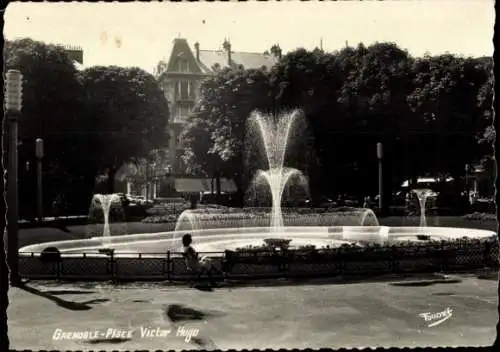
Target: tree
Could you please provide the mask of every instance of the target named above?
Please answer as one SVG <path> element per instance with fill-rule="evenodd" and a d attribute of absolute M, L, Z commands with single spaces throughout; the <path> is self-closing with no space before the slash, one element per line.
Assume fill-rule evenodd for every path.
<path fill-rule="evenodd" d="M 414 155 L 421 165 L 427 164 L 427 171 L 433 173 L 448 171 L 458 179 L 463 173 L 464 164 L 469 164 L 479 157 L 479 149 L 476 142 L 478 133 L 484 131 L 485 125 L 484 113 L 478 104 L 478 95 L 489 75 L 482 63 L 476 59 L 459 57 L 449 54 L 430 57 L 425 57 L 416 61 L 414 67 L 414 91 L 407 97 L 413 112 L 413 119 L 419 122 L 420 130 L 425 133 L 426 141 L 422 138 L 414 148 L 420 152 Z"/>
<path fill-rule="evenodd" d="M 81 71 L 80 80 L 86 94 L 85 99 L 87 106 L 88 117 L 86 133 L 92 135 L 95 141 L 94 147 L 92 151 L 98 171 L 107 173 L 108 179 L 108 192 L 113 192 L 113 183 L 116 172 L 121 165 L 128 162 L 134 162 L 143 157 L 147 157 L 153 149 L 158 149 L 168 144 L 168 136 L 166 132 L 169 116 L 168 104 L 154 77 L 146 72 L 138 68 L 124 68 L 113 66 L 106 67 L 98 66 Z"/>
<path fill-rule="evenodd" d="M 83 191 L 89 188 L 88 184 L 93 182 L 93 174 L 88 165 L 80 169 L 75 161 L 85 164 L 81 152 L 87 145 L 84 136 L 68 136 L 68 132 L 81 130 L 82 126 L 81 122 L 86 120 L 83 115 L 82 91 L 76 76 L 76 69 L 63 47 L 47 44 L 29 39 L 23 39 L 12 41 L 6 41 L 4 52 L 5 70 L 18 69 L 23 73 L 23 107 L 19 125 L 19 172 L 20 206 L 21 216 L 33 216 L 36 196 L 35 155 L 35 138 L 43 138 L 45 152 L 43 173 L 44 185 L 44 209 L 50 208 L 52 200 L 60 193 L 73 189 L 76 196 L 67 200 L 74 203 L 84 198 L 77 190 Z"/>
<path fill-rule="evenodd" d="M 383 178 L 386 182 L 384 189 L 388 194 L 388 200 L 393 182 L 392 177 L 396 183 L 401 176 L 396 170 L 389 169 L 392 164 L 401 160 L 405 160 L 405 156 L 400 154 L 402 135 L 408 127 L 409 108 L 406 100 L 407 94 L 411 91 L 412 65 L 413 59 L 407 52 L 393 43 L 376 43 L 367 47 L 361 44 L 354 48 L 346 48 L 337 53 L 341 68 L 340 76 L 342 83 L 337 95 L 337 101 L 341 106 L 340 114 L 344 119 L 343 128 L 349 130 L 351 134 L 350 139 L 355 140 L 356 146 L 343 162 L 351 163 L 348 167 L 355 176 L 350 178 L 353 187 L 366 194 L 372 193 L 376 186 L 376 176 L 366 183 L 366 174 L 375 174 L 377 168 L 375 154 L 376 143 L 382 142 L 384 146 L 384 154 L 386 175 L 391 176 Z"/>
<path fill-rule="evenodd" d="M 482 68 L 487 76 L 486 80 L 480 88 L 477 97 L 477 104 L 479 112 L 482 116 L 484 125 L 486 125 L 483 132 L 479 137 L 479 142 L 488 145 L 493 143 L 496 137 L 495 130 L 493 127 L 493 107 L 494 85 L 494 76 L 492 70 L 493 63 L 491 58 L 481 58 L 477 60 L 479 70 Z"/>
<path fill-rule="evenodd" d="M 203 82 L 201 86 L 201 97 L 197 103 L 184 131 L 182 137 L 185 148 L 183 159 L 189 173 L 214 177 L 218 179 L 224 176 L 235 180 L 242 195 L 246 180 L 243 168 L 246 122 L 252 111 L 256 109 L 268 112 L 272 105 L 268 78 L 265 71 L 256 69 L 225 69 L 219 73 Z"/>
<path fill-rule="evenodd" d="M 474 59 L 445 55 L 415 59 L 393 43 L 377 43 L 367 47 L 361 44 L 354 48 L 349 47 L 333 53 L 326 53 L 318 49 L 310 51 L 298 49 L 287 54 L 268 72 L 260 71 L 258 80 L 251 79 L 252 85 L 245 81 L 252 70 L 226 70 L 204 83 L 204 94 L 186 131 L 185 137 L 188 147 L 184 156 L 193 173 L 213 174 L 210 168 L 223 171 L 230 177 L 242 162 L 239 156 L 244 148 L 246 118 L 252 110 L 261 108 L 276 113 L 297 108 L 304 110 L 307 124 L 303 128 L 311 132 L 311 138 L 297 135 L 293 138 L 304 141 L 303 152 L 295 154 L 294 166 L 310 175 L 313 196 L 333 192 L 348 192 L 354 195 L 374 194 L 377 186 L 376 142 L 383 142 L 386 175 L 391 175 L 384 188 L 388 191 L 409 177 L 414 179 L 425 174 L 450 174 L 459 179 L 465 165 L 481 154 L 474 136 L 485 131 L 491 140 L 492 133 L 488 130 L 492 94 L 492 82 L 488 82 L 491 63 L 487 58 Z M 250 160 L 250 170 L 254 162 Z"/>
<path fill-rule="evenodd" d="M 77 113 L 81 106 L 79 99 L 81 91 L 76 75 L 76 70 L 71 60 L 63 47 L 47 44 L 29 39 L 23 39 L 12 41 L 6 41 L 4 52 L 5 70 L 14 69 L 20 70 L 23 75 L 23 112 L 20 122 L 20 138 L 37 137 L 45 138 L 62 134 L 69 127 L 76 126 L 79 117 Z"/>
<path fill-rule="evenodd" d="M 333 149 L 328 147 L 331 140 L 330 129 L 335 124 L 330 122 L 334 119 L 338 123 L 340 115 L 336 114 L 338 106 L 336 102 L 336 95 L 340 81 L 339 76 L 339 65 L 334 54 L 325 53 L 320 50 L 309 51 L 300 48 L 285 55 L 272 69 L 270 73 L 270 81 L 277 111 L 299 108 L 304 112 L 305 118 L 304 132 L 308 136 L 294 137 L 295 140 L 301 141 L 303 145 L 296 145 L 295 150 L 302 150 L 302 153 L 295 153 L 295 161 L 288 158 L 289 162 L 308 175 L 310 180 L 310 189 L 313 200 L 317 198 L 324 193 L 324 187 L 322 181 L 326 183 L 326 178 L 324 174 L 332 157 Z"/>

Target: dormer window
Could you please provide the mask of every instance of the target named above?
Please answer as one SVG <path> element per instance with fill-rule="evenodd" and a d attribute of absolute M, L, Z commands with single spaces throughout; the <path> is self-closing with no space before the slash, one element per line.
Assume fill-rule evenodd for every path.
<path fill-rule="evenodd" d="M 178 62 L 178 71 L 181 72 L 189 72 L 189 64 L 188 60 L 184 59 L 179 59 Z"/>

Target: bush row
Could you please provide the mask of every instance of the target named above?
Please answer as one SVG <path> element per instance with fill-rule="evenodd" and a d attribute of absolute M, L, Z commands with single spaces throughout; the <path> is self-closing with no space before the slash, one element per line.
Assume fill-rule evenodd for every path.
<path fill-rule="evenodd" d="M 198 209 L 192 211 L 199 214 L 215 214 L 213 213 L 222 214 L 240 213 L 249 214 L 263 214 L 270 213 L 272 209 L 269 207 L 250 207 L 240 208 L 228 207 L 220 205 L 198 205 Z M 164 203 L 155 205 L 155 206 L 147 211 L 148 214 L 152 216 L 158 216 L 179 215 L 184 211 L 190 209 L 191 205 L 189 202 L 185 202 L 181 203 L 177 202 L 178 203 Z M 333 213 L 352 212 L 362 212 L 364 211 L 355 208 L 349 207 L 325 208 L 310 208 L 288 207 L 282 207 L 282 211 L 285 215 L 286 213 L 301 214 L 310 214 L 323 213 L 326 211 Z"/>
<path fill-rule="evenodd" d="M 282 213 L 285 224 L 293 224 L 306 226 L 311 225 L 321 226 L 350 225 L 354 226 L 359 225 L 377 225 L 376 217 L 372 216 L 365 216 L 361 211 L 345 211 L 329 212 L 325 213 L 324 210 L 320 212 L 309 213 L 289 212 Z M 197 221 L 202 221 L 205 228 L 205 224 L 216 223 L 221 227 L 258 226 L 268 226 L 271 218 L 270 213 L 261 209 L 243 212 L 239 209 L 204 209 L 194 211 L 192 217 Z M 175 214 L 169 215 L 151 216 L 144 219 L 143 222 L 150 223 L 165 223 L 176 222 L 179 216 Z"/>
<path fill-rule="evenodd" d="M 481 239 L 470 238 L 464 236 L 463 238 L 448 240 L 431 240 L 415 242 L 410 240 L 406 241 L 399 241 L 388 246 L 370 242 L 362 243 L 349 243 L 343 244 L 338 247 L 332 248 L 328 246 L 319 248 L 313 245 L 303 245 L 295 247 L 291 249 L 287 249 L 287 251 L 324 251 L 328 252 L 361 251 L 367 252 L 372 251 L 383 251 L 402 250 L 412 252 L 431 250 L 456 249 L 465 249 L 484 247 L 486 242 L 492 245 L 498 244 L 497 238 Z M 275 247 L 290 241 L 285 239 L 266 239 L 264 244 L 260 246 L 251 245 L 235 249 L 234 252 L 272 252 Z"/>
<path fill-rule="evenodd" d="M 313 264 L 337 262 L 341 260 L 352 260 L 365 262 L 374 261 L 382 261 L 433 260 L 439 260 L 444 266 L 448 263 L 459 264 L 465 261 L 483 263 L 487 266 L 498 266 L 498 241 L 493 239 L 485 241 L 464 238 L 452 241 L 432 241 L 417 243 L 408 241 L 388 246 L 381 246 L 376 244 L 361 246 L 357 244 L 343 245 L 337 248 L 325 248 L 317 249 L 313 246 L 300 246 L 296 248 L 282 251 L 277 251 L 269 246 L 253 246 L 238 248 L 233 251 L 226 251 L 226 257 L 230 262 L 263 265 L 281 262 L 285 260 L 289 263 L 306 263 Z"/>
<path fill-rule="evenodd" d="M 465 215 L 464 218 L 468 220 L 497 220 L 497 214 L 483 213 L 477 212 L 473 212 L 475 213 Z"/>
<path fill-rule="evenodd" d="M 152 206 L 147 204 L 143 205 L 139 204 L 123 206 L 111 206 L 109 214 L 109 221 L 112 222 L 135 221 L 141 221 L 147 218 L 148 214 L 147 212 Z M 102 223 L 104 220 L 104 216 L 102 208 L 98 207 L 93 207 L 88 216 L 88 222 L 93 223 Z"/>
<path fill-rule="evenodd" d="M 178 217 L 173 215 L 163 217 L 150 217 L 142 221 L 152 223 L 160 223 L 174 226 L 178 225 L 183 229 L 192 229 L 201 228 L 205 229 L 224 228 L 257 227 L 265 227 L 270 226 L 271 218 L 268 216 L 251 215 L 253 216 L 235 216 L 231 217 L 227 216 L 222 217 L 216 216 L 209 218 L 196 217 L 195 219 L 182 219 L 178 221 Z M 303 218 L 296 216 L 284 216 L 283 221 L 285 226 L 358 226 L 362 225 L 359 217 L 335 217 L 330 214 L 318 215 L 314 217 L 309 217 Z M 376 225 L 376 223 L 366 221 L 364 225 Z"/>

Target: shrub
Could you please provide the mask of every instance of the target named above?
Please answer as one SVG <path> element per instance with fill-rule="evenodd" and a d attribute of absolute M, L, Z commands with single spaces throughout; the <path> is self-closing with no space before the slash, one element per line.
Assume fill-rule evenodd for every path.
<path fill-rule="evenodd" d="M 264 239 L 264 243 L 269 247 L 275 248 L 278 247 L 284 248 L 288 248 L 290 243 L 292 240 L 291 239 L 275 238 L 267 238 L 269 239 Z"/>
<path fill-rule="evenodd" d="M 322 247 L 318 253 L 322 253 L 326 255 L 334 255 L 342 253 L 370 253 L 379 251 L 382 252 L 393 252 L 397 251 L 400 254 L 407 254 L 421 252 L 428 252 L 434 250 L 457 250 L 468 249 L 476 252 L 484 249 L 486 242 L 498 246 L 498 241 L 495 239 L 472 239 L 464 237 L 465 238 L 448 241 L 438 241 L 432 240 L 425 242 L 415 242 L 407 241 L 389 245 L 382 245 L 375 243 L 368 243 L 362 247 L 355 243 L 347 244 L 343 244 L 338 247 L 329 249 Z M 269 246 L 247 246 L 249 247 L 237 248 L 235 252 L 244 253 L 248 251 L 256 252 L 260 251 L 269 252 Z M 300 252 L 306 250 L 312 251 L 315 250 L 315 246 L 303 246 L 298 248 L 289 250 L 289 252 Z"/>
<path fill-rule="evenodd" d="M 497 218 L 496 214 L 473 212 L 475 213 L 464 215 L 463 217 L 468 220 L 497 220 Z"/>

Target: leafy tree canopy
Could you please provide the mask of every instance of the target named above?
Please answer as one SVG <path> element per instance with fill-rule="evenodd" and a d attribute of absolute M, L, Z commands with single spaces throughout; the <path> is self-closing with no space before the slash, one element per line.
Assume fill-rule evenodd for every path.
<path fill-rule="evenodd" d="M 94 136 L 96 143 L 93 153 L 100 170 L 112 174 L 124 163 L 137 160 L 143 157 L 147 157 L 152 150 L 168 145 L 168 136 L 166 132 L 169 116 L 168 104 L 154 77 L 148 73 L 138 68 L 124 68 L 113 66 L 106 67 L 98 66 L 83 70 L 78 77 L 86 94 L 85 99 L 87 107 L 88 119 L 86 132 Z"/>

